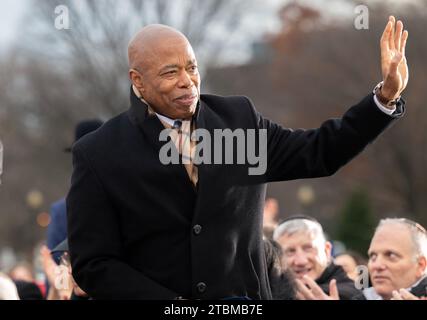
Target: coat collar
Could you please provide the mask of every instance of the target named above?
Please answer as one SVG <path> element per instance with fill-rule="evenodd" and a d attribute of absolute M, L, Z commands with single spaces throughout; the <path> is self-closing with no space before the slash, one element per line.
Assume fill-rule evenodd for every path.
<path fill-rule="evenodd" d="M 130 101 L 131 105 L 128 111 L 128 116 L 132 124 L 137 127 L 144 137 L 153 148 L 156 153 L 159 154 L 160 150 L 168 141 L 160 141 L 159 139 L 161 131 L 165 129 L 164 125 L 162 124 L 160 120 L 154 112 L 149 112 L 149 107 L 144 101 L 137 96 L 131 85 L 130 92 Z M 204 128 L 205 122 L 202 110 L 207 109 L 201 106 L 206 104 L 199 102 L 194 115 L 193 114 L 193 119 L 196 123 L 195 128 Z M 181 164 L 177 169 L 173 170 L 180 179 L 182 178 L 186 180 L 188 186 L 194 191 L 193 186 L 188 177 L 185 167 Z M 199 187 L 202 173 L 202 169 L 198 171 L 199 178 L 198 187 Z"/>

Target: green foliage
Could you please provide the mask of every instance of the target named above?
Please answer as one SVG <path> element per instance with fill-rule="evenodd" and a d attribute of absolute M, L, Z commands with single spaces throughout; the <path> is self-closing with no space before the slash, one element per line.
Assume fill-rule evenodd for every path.
<path fill-rule="evenodd" d="M 347 249 L 353 250 L 365 255 L 369 247 L 370 241 L 376 225 L 371 206 L 369 195 L 367 191 L 363 189 L 360 189 L 353 191 L 345 203 L 339 214 L 336 232 L 336 239 L 341 241 L 345 244 Z"/>

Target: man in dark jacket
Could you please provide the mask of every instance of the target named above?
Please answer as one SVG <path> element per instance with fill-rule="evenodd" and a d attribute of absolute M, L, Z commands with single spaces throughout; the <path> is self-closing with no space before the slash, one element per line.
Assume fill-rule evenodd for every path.
<path fill-rule="evenodd" d="M 355 286 L 353 281 L 348 277 L 342 267 L 335 265 L 332 260 L 331 251 L 332 247 L 331 243 L 327 241 L 320 223 L 313 218 L 302 216 L 296 216 L 287 219 L 278 226 L 273 235 L 274 239 L 281 245 L 283 253 L 282 258 L 284 268 L 292 270 L 298 280 L 302 280 L 306 275 L 314 280 L 326 294 L 329 294 L 329 286 L 331 281 L 335 280 L 341 299 L 348 300 L 360 292 Z"/>
<path fill-rule="evenodd" d="M 201 299 L 234 298 L 271 299 L 262 240 L 262 216 L 267 182 L 331 175 L 360 152 L 403 113 L 404 103 L 399 97 L 407 83 L 407 70 L 401 24 L 396 25 L 399 35 L 382 44 L 383 83 L 346 113 L 341 120 L 327 120 L 319 129 L 294 131 L 280 126 L 262 117 L 247 97 L 224 97 L 200 94 L 200 77 L 194 52 L 186 37 L 174 29 L 160 25 L 150 25 L 141 30 L 129 44 L 130 79 L 132 83 L 130 109 L 107 122 L 99 130 L 84 137 L 73 148 L 74 170 L 67 203 L 69 245 L 74 277 L 82 289 L 95 299 L 172 299 L 176 298 Z M 390 20 L 386 30 L 387 35 L 391 35 L 395 22 Z M 228 140 L 224 149 L 223 140 Z"/>

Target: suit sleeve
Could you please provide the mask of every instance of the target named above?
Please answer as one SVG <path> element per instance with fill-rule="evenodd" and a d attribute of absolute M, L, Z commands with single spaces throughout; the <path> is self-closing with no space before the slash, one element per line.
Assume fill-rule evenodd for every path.
<path fill-rule="evenodd" d="M 73 151 L 73 163 L 74 169 L 72 177 L 71 186 L 67 199 L 68 237 L 72 266 L 72 274 L 78 285 L 94 299 L 174 299 L 178 294 L 153 281 L 127 264 L 122 257 L 121 240 L 118 220 L 113 205 L 84 152 L 76 145 Z"/>
<path fill-rule="evenodd" d="M 324 122 L 319 128 L 306 130 L 302 129 L 294 130 L 283 127 L 263 117 L 254 110 L 258 129 L 267 129 L 267 169 L 265 178 L 267 182 L 320 177 L 332 175 L 341 167 L 347 163 L 358 154 L 394 121 L 403 115 L 405 102 L 403 100 L 397 105 L 396 112 L 390 116 L 381 111 L 376 105 L 372 93 L 357 104 L 353 106 L 345 113 L 341 119 L 331 119 Z"/>
<path fill-rule="evenodd" d="M 62 208 L 58 203 L 51 206 L 50 213 L 51 221 L 48 226 L 47 233 L 47 247 L 51 250 L 55 248 L 59 244 L 67 238 L 66 227 L 66 216 L 65 201 Z M 56 252 L 52 254 L 54 259 L 57 264 L 59 264 L 61 254 L 60 252 Z"/>

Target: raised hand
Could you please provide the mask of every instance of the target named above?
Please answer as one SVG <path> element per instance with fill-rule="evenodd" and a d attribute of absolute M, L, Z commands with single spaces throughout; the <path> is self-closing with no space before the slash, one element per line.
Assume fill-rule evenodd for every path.
<path fill-rule="evenodd" d="M 393 291 L 391 300 L 426 300 L 426 298 L 424 297 L 419 298 L 409 292 L 408 290 L 404 289 L 400 289 L 399 291 L 395 290 Z"/>
<path fill-rule="evenodd" d="M 408 31 L 403 29 L 403 24 L 400 20 L 396 23 L 395 17 L 390 16 L 389 20 L 382 35 L 380 44 L 381 46 L 381 60 L 382 74 L 384 83 L 381 89 L 381 95 L 390 101 L 398 98 L 406 87 L 408 82 L 409 76 L 407 61 L 405 55 L 406 44 L 408 37 Z"/>
<path fill-rule="evenodd" d="M 329 287 L 329 295 L 323 292 L 319 285 L 313 280 L 307 276 L 305 276 L 300 280 L 296 278 L 297 288 L 297 296 L 296 294 L 298 300 L 339 300 L 339 293 L 336 284 L 336 280 L 334 279 L 330 282 Z"/>

